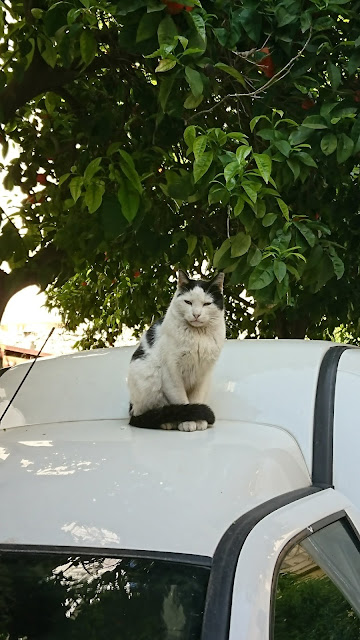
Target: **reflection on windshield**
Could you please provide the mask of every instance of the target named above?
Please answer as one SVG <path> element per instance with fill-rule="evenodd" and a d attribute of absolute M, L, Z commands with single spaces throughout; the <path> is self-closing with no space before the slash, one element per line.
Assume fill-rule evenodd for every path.
<path fill-rule="evenodd" d="M 131 640 L 199 640 L 209 572 L 207 568 L 171 562 L 138 558 L 125 558 L 74 556 L 51 554 L 2 552 L 0 556 L 0 640 Z"/>

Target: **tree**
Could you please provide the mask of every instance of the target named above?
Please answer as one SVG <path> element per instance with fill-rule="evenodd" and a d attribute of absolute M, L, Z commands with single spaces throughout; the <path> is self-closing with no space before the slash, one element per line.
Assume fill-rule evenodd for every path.
<path fill-rule="evenodd" d="M 229 336 L 245 330 L 249 336 L 310 337 L 330 336 L 339 325 L 356 343 L 360 302 L 356 280 L 359 268 L 357 237 L 359 232 L 358 193 L 360 134 L 358 68 L 360 63 L 359 2 L 351 0 L 284 0 L 280 2 L 248 0 L 186 0 L 186 5 L 163 0 L 57 2 L 41 0 L 35 8 L 31 2 L 14 2 L 2 11 L 3 27 L 0 107 L 4 125 L 1 139 L 5 148 L 10 139 L 20 145 L 19 157 L 9 165 L 5 186 L 19 185 L 28 196 L 19 212 L 23 227 L 19 232 L 11 219 L 3 222 L 0 239 L 0 258 L 9 261 L 13 271 L 28 273 L 46 251 L 56 256 L 41 284 L 50 283 L 49 302 L 61 306 L 69 328 L 90 321 L 82 345 L 111 344 L 123 325 L 142 329 L 155 315 L 163 313 L 170 296 L 169 273 L 180 264 L 187 269 L 223 269 L 227 274 L 227 305 Z M 253 308 L 243 295 L 244 289 L 254 298 Z"/>

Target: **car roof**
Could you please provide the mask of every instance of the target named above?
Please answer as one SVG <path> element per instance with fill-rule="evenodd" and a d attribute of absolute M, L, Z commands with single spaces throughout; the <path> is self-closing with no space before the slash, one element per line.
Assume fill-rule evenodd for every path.
<path fill-rule="evenodd" d="M 134 348 L 102 349 L 37 361 L 0 424 L 0 461 L 2 472 L 0 543 L 97 546 L 172 552 L 211 556 L 222 534 L 235 519 L 266 500 L 291 490 L 311 485 L 314 407 L 320 366 L 324 355 L 334 343 L 288 340 L 231 340 L 226 343 L 216 367 L 209 402 L 217 418 L 214 427 L 204 432 L 187 433 L 145 430 L 129 427 L 127 418 L 129 401 L 126 380 L 129 361 Z M 0 377 L 0 416 L 31 365 L 23 364 L 6 371 Z"/>
<path fill-rule="evenodd" d="M 160 551 L 212 556 L 221 536 L 234 520 L 254 506 L 283 492 L 310 485 L 310 479 L 300 449 L 293 437 L 280 428 L 232 421 L 220 421 L 215 427 L 203 432 L 153 431 L 130 428 L 124 420 L 96 420 L 17 427 L 2 433 L 0 455 L 4 490 L 0 491 L 0 543 L 98 547 Z"/>

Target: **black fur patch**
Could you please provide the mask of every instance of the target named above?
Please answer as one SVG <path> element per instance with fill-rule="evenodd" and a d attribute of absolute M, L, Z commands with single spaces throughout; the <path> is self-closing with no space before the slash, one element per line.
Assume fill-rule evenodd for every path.
<path fill-rule="evenodd" d="M 132 361 L 135 360 L 143 358 L 146 356 L 145 352 L 142 346 L 143 345 L 139 345 L 133 354 L 131 359 Z"/>
<path fill-rule="evenodd" d="M 221 311 L 224 307 L 223 295 L 219 288 L 215 283 L 211 281 L 195 280 L 189 280 L 189 282 L 180 287 L 178 295 L 182 295 L 189 291 L 193 289 L 197 286 L 200 287 L 213 298 L 214 303 Z"/>
<path fill-rule="evenodd" d="M 147 342 L 150 348 L 151 347 L 152 347 L 155 341 L 156 335 L 156 327 L 161 325 L 163 321 L 163 318 L 161 318 L 158 320 L 147 330 L 146 335 Z"/>
<path fill-rule="evenodd" d="M 207 405 L 201 404 L 181 404 L 179 405 L 167 405 L 163 407 L 149 410 L 142 414 L 137 416 L 130 415 L 129 425 L 136 427 L 154 429 L 159 429 L 162 424 L 169 423 L 178 423 L 186 421 L 196 421 L 203 420 L 207 421 L 209 425 L 213 425 L 215 421 L 215 416 L 212 410 Z"/>

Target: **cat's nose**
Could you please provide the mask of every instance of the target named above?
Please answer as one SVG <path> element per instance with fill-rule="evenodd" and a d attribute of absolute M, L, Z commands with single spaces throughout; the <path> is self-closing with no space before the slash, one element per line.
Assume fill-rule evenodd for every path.
<path fill-rule="evenodd" d="M 193 316 L 196 320 L 197 319 L 200 317 L 200 313 L 194 313 L 193 311 Z"/>

